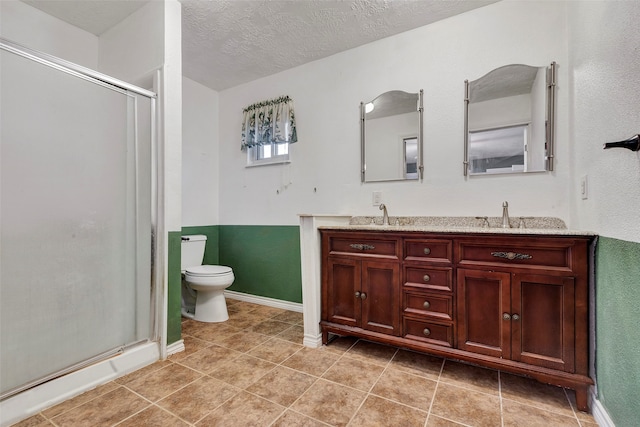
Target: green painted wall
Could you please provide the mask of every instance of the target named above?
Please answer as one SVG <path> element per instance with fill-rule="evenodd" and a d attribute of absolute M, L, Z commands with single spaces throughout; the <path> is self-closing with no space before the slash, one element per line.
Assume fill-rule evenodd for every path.
<path fill-rule="evenodd" d="M 234 284 L 228 289 L 235 291 L 292 302 L 302 303 L 302 295 L 300 247 L 300 237 L 299 226 L 250 226 L 220 225 L 219 230 L 219 264 L 233 267 L 235 278 Z"/>
<path fill-rule="evenodd" d="M 640 417 L 640 243 L 624 241 L 605 237 L 599 237 L 596 255 L 596 373 L 599 398 L 615 425 L 620 427 L 638 425 Z"/>
<path fill-rule="evenodd" d="M 168 234 L 168 293 L 167 297 L 168 301 L 167 314 L 167 344 L 171 344 L 181 339 L 181 272 L 180 268 L 181 252 L 181 237 L 182 233 L 178 231 L 170 231 Z"/>

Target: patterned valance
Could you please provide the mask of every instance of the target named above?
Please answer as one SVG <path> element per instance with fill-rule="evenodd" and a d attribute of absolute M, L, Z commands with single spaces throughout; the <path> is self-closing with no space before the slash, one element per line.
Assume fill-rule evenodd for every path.
<path fill-rule="evenodd" d="M 245 150 L 248 147 L 274 143 L 295 143 L 297 139 L 293 102 L 287 95 L 276 99 L 261 102 L 251 105 L 243 110 L 244 114 L 242 128 L 242 135 L 241 150 Z"/>

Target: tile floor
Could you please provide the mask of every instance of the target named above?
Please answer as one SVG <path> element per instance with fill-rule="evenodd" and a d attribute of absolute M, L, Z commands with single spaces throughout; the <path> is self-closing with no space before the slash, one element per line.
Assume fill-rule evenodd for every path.
<path fill-rule="evenodd" d="M 459 426 L 518 427 L 533 426 L 551 427 L 570 426 L 594 427 L 598 425 L 590 415 L 575 410 L 573 391 L 545 385 L 520 377 L 351 338 L 339 338 L 319 350 L 301 346 L 303 333 L 302 314 L 228 299 L 230 320 L 219 324 L 206 324 L 184 319 L 182 325 L 186 351 L 154 364 L 50 408 L 15 425 L 20 427 L 69 426 L 114 426 L 129 427 L 152 426 L 393 426 L 448 427 Z"/>

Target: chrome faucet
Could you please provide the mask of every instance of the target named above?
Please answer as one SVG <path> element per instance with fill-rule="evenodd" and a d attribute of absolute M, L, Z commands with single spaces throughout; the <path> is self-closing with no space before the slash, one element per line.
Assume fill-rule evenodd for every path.
<path fill-rule="evenodd" d="M 383 210 L 383 218 L 382 225 L 390 225 L 389 223 L 389 219 L 387 209 L 385 204 L 380 204 L 379 207 L 380 210 Z"/>
<path fill-rule="evenodd" d="M 502 206 L 503 206 L 502 223 L 502 228 L 511 228 L 509 217 L 508 208 L 508 203 L 509 202 L 505 201 Z"/>

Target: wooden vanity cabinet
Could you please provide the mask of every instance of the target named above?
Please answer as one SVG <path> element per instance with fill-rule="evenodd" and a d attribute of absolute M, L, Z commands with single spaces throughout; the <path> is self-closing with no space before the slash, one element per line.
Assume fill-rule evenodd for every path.
<path fill-rule="evenodd" d="M 588 410 L 587 390 L 592 381 L 588 376 L 588 259 L 590 236 L 550 236 L 499 234 L 451 234 L 402 231 L 349 231 L 320 229 L 322 246 L 322 300 L 321 327 L 324 344 L 328 343 L 328 333 L 357 336 L 378 342 L 468 362 L 508 372 L 529 376 L 542 382 L 575 389 L 578 409 Z"/>
<path fill-rule="evenodd" d="M 322 319 L 338 324 L 369 331 L 392 335 L 400 335 L 401 330 L 399 306 L 400 290 L 400 267 L 398 261 L 399 241 L 393 237 L 389 238 L 375 234 L 370 236 L 365 235 L 351 236 L 341 235 L 332 237 L 326 236 L 323 240 L 323 252 L 325 261 L 323 266 L 322 307 Z"/>

